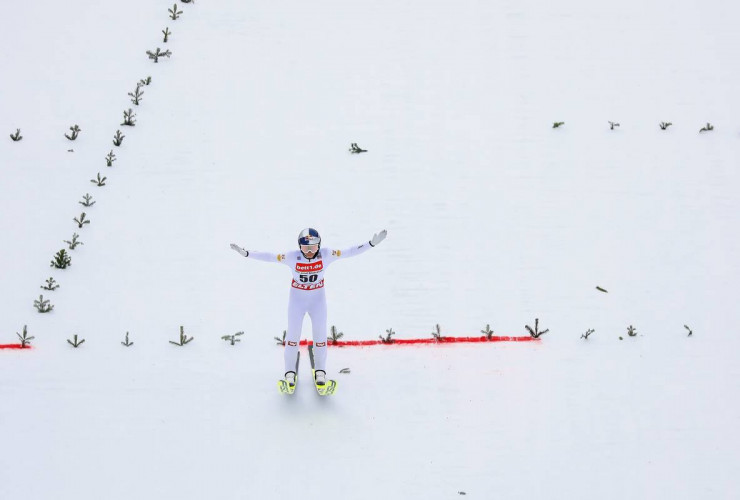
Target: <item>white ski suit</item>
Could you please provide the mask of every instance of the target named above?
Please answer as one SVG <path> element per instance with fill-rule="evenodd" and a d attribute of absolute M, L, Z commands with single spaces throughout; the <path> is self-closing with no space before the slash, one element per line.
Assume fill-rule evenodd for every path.
<path fill-rule="evenodd" d="M 327 316 L 326 297 L 324 287 L 324 272 L 329 265 L 337 260 L 356 256 L 372 248 L 368 241 L 361 245 L 343 250 L 336 250 L 329 248 L 322 248 L 313 258 L 308 259 L 298 250 L 279 254 L 266 252 L 249 251 L 247 257 L 263 261 L 286 264 L 292 270 L 292 280 L 288 306 L 288 326 L 285 342 L 284 359 L 286 372 L 295 371 L 296 361 L 304 316 L 307 312 L 311 319 L 313 335 L 315 370 L 326 370 L 327 345 Z"/>

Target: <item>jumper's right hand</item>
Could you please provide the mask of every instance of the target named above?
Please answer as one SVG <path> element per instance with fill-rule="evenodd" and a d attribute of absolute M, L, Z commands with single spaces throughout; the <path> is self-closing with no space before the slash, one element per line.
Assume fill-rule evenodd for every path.
<path fill-rule="evenodd" d="M 244 257 L 248 257 L 249 253 L 248 251 L 242 248 L 235 244 L 231 244 L 230 246 L 233 250 L 237 252 Z"/>

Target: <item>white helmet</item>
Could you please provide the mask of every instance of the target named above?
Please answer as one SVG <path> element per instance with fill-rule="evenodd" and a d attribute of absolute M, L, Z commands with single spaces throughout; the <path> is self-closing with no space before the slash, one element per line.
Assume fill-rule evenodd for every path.
<path fill-rule="evenodd" d="M 306 228 L 299 233 L 298 240 L 299 247 L 304 257 L 308 258 L 304 251 L 304 246 L 315 246 L 315 251 L 314 255 L 316 255 L 320 249 L 321 242 L 321 238 L 317 230 L 310 228 Z"/>

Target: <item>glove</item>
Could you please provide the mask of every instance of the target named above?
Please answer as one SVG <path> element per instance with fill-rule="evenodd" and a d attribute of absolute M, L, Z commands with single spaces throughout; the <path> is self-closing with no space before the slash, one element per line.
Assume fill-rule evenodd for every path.
<path fill-rule="evenodd" d="M 376 233 L 369 242 L 372 247 L 375 247 L 385 239 L 387 235 L 387 230 L 383 229 L 380 233 Z"/>
<path fill-rule="evenodd" d="M 240 247 L 235 244 L 232 244 L 230 245 L 231 249 L 232 249 L 237 252 L 241 255 L 245 257 L 248 257 L 249 253 L 248 251 Z"/>

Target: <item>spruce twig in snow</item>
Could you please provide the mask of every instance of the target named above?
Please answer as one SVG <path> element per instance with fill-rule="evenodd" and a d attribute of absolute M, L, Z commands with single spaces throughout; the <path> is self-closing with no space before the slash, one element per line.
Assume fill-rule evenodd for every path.
<path fill-rule="evenodd" d="M 53 291 L 59 288 L 60 286 L 55 280 L 52 276 L 50 278 L 46 280 L 46 285 L 43 285 L 39 287 L 41 288 L 48 291 Z"/>
<path fill-rule="evenodd" d="M 129 92 L 128 94 L 132 99 L 131 98 L 132 103 L 133 103 L 138 106 L 143 99 L 144 92 L 141 89 L 142 84 L 138 83 L 136 89 L 134 92 Z"/>
<path fill-rule="evenodd" d="M 76 140 L 76 139 L 81 131 L 81 129 L 75 124 L 74 126 L 70 126 L 71 134 L 72 135 L 69 135 L 65 133 L 64 135 L 67 139 L 72 141 Z"/>
<path fill-rule="evenodd" d="M 339 371 L 340 374 L 350 374 L 350 368 L 344 368 Z"/>
<path fill-rule="evenodd" d="M 142 86 L 148 86 L 150 85 L 152 81 L 152 77 L 150 76 L 149 76 L 144 79 L 141 79 L 139 83 L 141 87 Z"/>
<path fill-rule="evenodd" d="M 184 327 L 180 325 L 180 337 L 179 342 L 169 341 L 171 344 L 179 346 L 183 346 L 193 340 L 193 337 L 188 338 L 184 332 Z"/>
<path fill-rule="evenodd" d="M 273 338 L 277 341 L 277 345 L 281 345 L 284 346 L 285 344 L 285 340 L 287 333 L 287 332 L 285 329 L 283 332 L 282 339 L 279 337 L 275 337 Z"/>
<path fill-rule="evenodd" d="M 630 325 L 627 330 L 627 334 L 631 337 L 633 337 L 637 336 L 637 330 L 631 325 Z"/>
<path fill-rule="evenodd" d="M 135 126 L 135 116 L 136 116 L 133 112 L 131 108 L 127 109 L 129 110 L 124 110 L 123 115 L 124 113 L 124 122 L 120 125 L 123 126 Z"/>
<path fill-rule="evenodd" d="M 80 204 L 86 207 L 90 207 L 96 203 L 95 201 L 92 201 L 93 197 L 87 193 L 83 197 L 83 201 L 79 201 Z"/>
<path fill-rule="evenodd" d="M 116 161 L 116 157 L 112 150 L 111 150 L 105 158 L 107 167 L 111 167 L 113 166 L 113 162 Z"/>
<path fill-rule="evenodd" d="M 700 134 L 702 132 L 710 131 L 714 130 L 714 127 L 709 123 L 707 123 L 706 126 L 699 130 Z"/>
<path fill-rule="evenodd" d="M 77 233 L 73 233 L 73 236 L 71 241 L 67 240 L 63 240 L 63 242 L 67 243 L 69 247 L 70 250 L 74 250 L 78 245 L 83 245 L 85 244 L 79 241 L 78 240 L 79 236 Z"/>
<path fill-rule="evenodd" d="M 172 54 L 170 50 L 167 50 L 163 52 L 158 46 L 154 52 L 147 50 L 146 52 L 150 59 L 151 59 L 156 63 L 158 63 L 158 59 L 161 57 L 165 57 L 169 58 Z"/>
<path fill-rule="evenodd" d="M 178 10 L 177 4 L 173 4 L 173 8 L 167 10 L 170 14 L 170 18 L 176 21 L 183 12 Z"/>
<path fill-rule="evenodd" d="M 566 123 L 564 122 L 554 122 L 552 128 L 558 128 L 564 125 Z"/>
<path fill-rule="evenodd" d="M 670 122 L 661 122 L 659 125 L 660 129 L 663 130 L 667 130 L 673 124 Z"/>
<path fill-rule="evenodd" d="M 491 339 L 494 334 L 494 331 L 490 329 L 490 325 L 488 324 L 487 324 L 485 329 L 480 331 L 482 332 L 481 333 L 485 335 L 488 340 L 492 340 Z"/>
<path fill-rule="evenodd" d="M 120 130 L 117 130 L 115 135 L 114 136 L 113 142 L 115 146 L 120 147 L 125 137 L 126 136 L 121 134 Z"/>
<path fill-rule="evenodd" d="M 615 122 L 610 121 L 608 122 L 610 125 L 610 130 L 614 130 L 615 128 L 620 126 L 620 124 Z"/>
<path fill-rule="evenodd" d="M 54 306 L 50 304 L 50 300 L 44 300 L 43 295 L 40 295 L 38 300 L 34 300 L 34 306 L 38 311 L 40 313 L 47 313 L 53 310 Z"/>
<path fill-rule="evenodd" d="M 55 254 L 50 267 L 54 267 L 58 269 L 65 269 L 71 265 L 71 258 L 64 248 Z"/>
<path fill-rule="evenodd" d="M 542 335 L 546 334 L 550 330 L 548 329 L 540 332 L 539 329 L 538 320 L 536 317 L 535 322 L 535 326 L 533 330 L 529 325 L 525 325 L 525 327 L 533 338 L 538 338 Z"/>
<path fill-rule="evenodd" d="M 76 333 L 73 337 L 73 340 L 67 339 L 67 342 L 75 348 L 77 348 L 85 342 L 85 338 L 78 341 L 78 336 Z"/>
<path fill-rule="evenodd" d="M 168 42 L 168 39 L 171 34 L 168 27 L 167 27 L 161 32 L 165 35 L 164 36 L 163 42 L 166 43 Z"/>
<path fill-rule="evenodd" d="M 129 332 L 126 332 L 125 338 L 125 342 L 121 342 L 121 344 L 127 347 L 129 347 L 133 345 L 134 343 L 129 341 Z"/>
<path fill-rule="evenodd" d="M 607 293 L 609 292 L 605 289 L 599 286 L 596 286 L 596 288 L 597 290 L 603 292 L 603 293 Z"/>
<path fill-rule="evenodd" d="M 595 332 L 595 330 L 593 329 L 589 329 L 580 337 L 587 340 L 591 334 Z"/>
<path fill-rule="evenodd" d="M 432 333 L 431 334 L 436 341 L 440 341 L 442 339 L 441 328 L 439 324 L 436 324 L 434 329 Z"/>
<path fill-rule="evenodd" d="M 688 336 L 692 336 L 693 332 L 689 327 L 690 326 L 684 325 L 684 327 L 688 332 Z"/>
<path fill-rule="evenodd" d="M 30 345 L 30 341 L 34 339 L 36 337 L 30 336 L 29 338 L 27 330 L 27 325 L 24 325 L 23 330 L 23 334 L 21 335 L 20 333 L 16 332 L 16 334 L 21 342 L 21 349 L 26 348 L 27 345 Z"/>
<path fill-rule="evenodd" d="M 105 182 L 107 179 L 107 177 L 102 177 L 101 179 L 101 175 L 99 172 L 96 179 L 91 179 L 90 182 L 95 183 L 98 187 L 102 187 L 105 186 Z"/>
<path fill-rule="evenodd" d="M 90 220 L 86 220 L 86 212 L 82 212 L 79 218 L 73 218 L 74 222 L 78 224 L 78 228 L 82 228 L 86 224 L 90 224 Z"/>
<path fill-rule="evenodd" d="M 15 133 L 14 134 L 10 134 L 10 138 L 14 141 L 16 142 L 22 140 L 23 137 L 20 134 L 20 129 L 17 129 Z"/>
<path fill-rule="evenodd" d="M 379 337 L 383 344 L 391 344 L 395 342 L 392 338 L 392 336 L 396 334 L 395 333 L 391 327 L 390 329 L 386 330 L 386 337 L 380 336 Z"/>
<path fill-rule="evenodd" d="M 349 151 L 354 154 L 358 154 L 360 153 L 367 152 L 367 150 L 360 148 L 357 143 L 351 143 L 351 145 Z"/>
<path fill-rule="evenodd" d="M 242 331 L 236 333 L 232 335 L 225 335 L 221 337 L 224 341 L 229 341 L 232 346 L 234 346 L 236 342 L 238 342 L 242 340 L 235 337 L 240 336 L 244 334 L 244 332 Z"/>
<path fill-rule="evenodd" d="M 338 332 L 336 326 L 332 326 L 330 331 L 331 333 L 331 338 L 332 344 L 336 345 L 338 340 L 344 336 L 343 332 Z"/>

